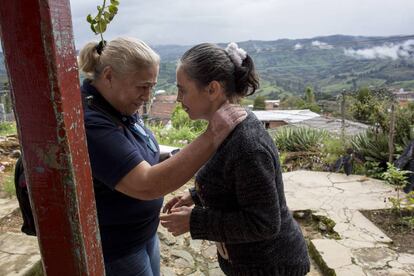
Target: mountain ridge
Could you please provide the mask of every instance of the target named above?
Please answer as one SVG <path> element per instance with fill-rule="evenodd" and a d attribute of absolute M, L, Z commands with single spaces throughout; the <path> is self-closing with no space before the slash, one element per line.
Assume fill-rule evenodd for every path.
<path fill-rule="evenodd" d="M 254 60 L 261 79 L 261 89 L 257 92 L 270 98 L 278 98 L 286 94 L 292 94 L 301 95 L 307 86 L 312 86 L 316 92 L 329 95 L 335 95 L 344 89 L 353 90 L 363 86 L 384 86 L 397 89 L 399 88 L 414 89 L 414 35 L 396 36 L 369 36 L 331 35 L 297 39 L 280 39 L 268 41 L 262 40 L 251 40 L 238 42 L 239 47 L 243 48 Z M 161 56 L 160 74 L 156 89 L 163 89 L 170 93 L 175 93 L 175 75 L 176 63 L 179 57 L 193 45 L 153 45 L 154 50 Z M 0 51 L 0 77 L 5 74 L 3 55 Z M 218 43 L 220 47 L 225 47 L 228 43 Z"/>

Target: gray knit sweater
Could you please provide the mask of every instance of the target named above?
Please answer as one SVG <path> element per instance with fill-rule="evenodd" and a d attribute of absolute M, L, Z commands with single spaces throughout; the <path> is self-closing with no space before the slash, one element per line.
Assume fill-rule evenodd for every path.
<path fill-rule="evenodd" d="M 249 112 L 248 117 L 239 125 L 235 129 L 223 143 L 212 158 L 201 168 L 196 177 L 196 193 L 192 194 L 196 205 L 191 213 L 190 224 L 190 232 L 193 239 L 203 239 L 213 241 L 224 242 L 230 259 L 226 260 L 219 255 L 220 266 L 227 275 L 305 275 L 309 270 L 309 260 L 305 241 L 299 227 L 292 217 L 286 205 L 282 175 L 277 150 L 271 138 L 253 113 Z"/>

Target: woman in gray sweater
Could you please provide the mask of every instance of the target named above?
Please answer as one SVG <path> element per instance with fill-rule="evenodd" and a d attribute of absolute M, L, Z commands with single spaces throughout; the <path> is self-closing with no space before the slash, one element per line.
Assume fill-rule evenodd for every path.
<path fill-rule="evenodd" d="M 310 265 L 305 241 L 298 225 L 294 220 L 286 204 L 280 164 L 277 150 L 270 136 L 253 113 L 249 112 L 246 120 L 239 124 L 218 149 L 214 156 L 201 168 L 196 177 L 196 187 L 183 195 L 175 197 L 166 204 L 163 211 L 169 213 L 161 216 L 161 224 L 176 236 L 189 231 L 193 239 L 216 241 L 220 266 L 226 275 L 305 275 L 309 270 Z M 181 59 L 177 71 L 178 100 L 192 119 L 208 119 L 222 104 L 228 101 L 235 103 L 243 97 L 253 94 L 259 85 L 253 62 L 249 55 L 232 42 L 226 49 L 210 44 L 200 44 L 187 51 Z"/>

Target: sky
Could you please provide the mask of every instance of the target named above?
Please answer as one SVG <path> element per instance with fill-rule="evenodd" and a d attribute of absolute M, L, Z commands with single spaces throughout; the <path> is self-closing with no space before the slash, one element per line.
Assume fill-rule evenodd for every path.
<path fill-rule="evenodd" d="M 120 0 L 119 12 L 109 26 L 103 37 L 109 40 L 118 36 L 133 36 L 143 40 L 152 45 L 174 44 L 185 45 L 191 45 L 203 42 L 223 42 L 253 40 L 275 40 L 283 38 L 309 38 L 336 34 L 373 36 L 414 35 L 414 0 L 145 0 Z M 85 18 L 89 13 L 96 15 L 96 5 L 102 5 L 103 0 L 70 0 L 71 6 L 76 48 L 81 48 L 87 41 L 99 39 L 92 32 Z"/>

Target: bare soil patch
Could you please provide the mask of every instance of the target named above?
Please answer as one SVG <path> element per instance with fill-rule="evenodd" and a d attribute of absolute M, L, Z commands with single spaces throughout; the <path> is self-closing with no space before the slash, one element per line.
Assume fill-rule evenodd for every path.
<path fill-rule="evenodd" d="M 378 210 L 365 210 L 360 212 L 365 216 L 379 228 L 389 237 L 393 240 L 392 248 L 400 253 L 405 253 L 414 254 L 414 223 L 411 224 L 406 222 L 408 219 L 414 220 L 414 212 L 404 211 L 402 212 L 402 216 L 396 212 L 389 209 L 382 209 Z"/>
<path fill-rule="evenodd" d="M 0 219 L 0 233 L 9 232 L 17 233 L 21 233 L 21 227 L 23 223 L 23 220 L 21 214 L 20 209 L 16 209 L 15 211 L 8 215 Z"/>

